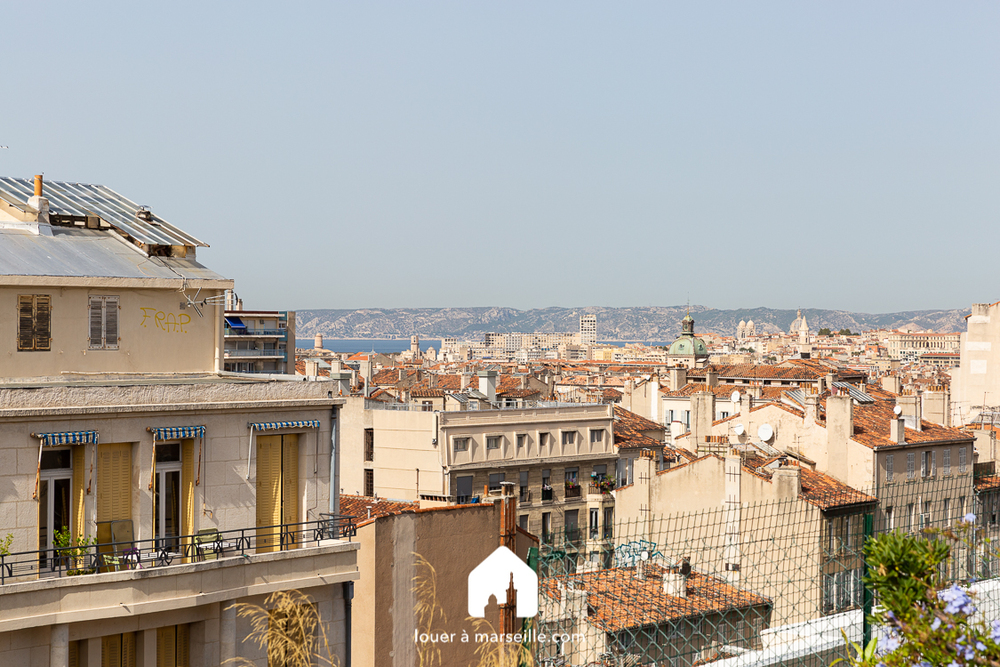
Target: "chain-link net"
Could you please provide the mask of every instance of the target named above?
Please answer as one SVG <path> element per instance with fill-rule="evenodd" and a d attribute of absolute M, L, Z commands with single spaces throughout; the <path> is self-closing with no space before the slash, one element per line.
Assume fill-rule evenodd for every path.
<path fill-rule="evenodd" d="M 944 581 L 975 581 L 979 610 L 989 620 L 1000 618 L 1000 593 L 992 578 L 1000 574 L 1000 565 L 990 541 L 997 533 L 999 480 L 988 471 L 974 478 L 970 471 L 931 479 L 916 475 L 864 492 L 842 487 L 828 494 L 757 504 L 730 501 L 706 511 L 658 515 L 651 512 L 606 526 L 598 521 L 554 527 L 543 536 L 538 556 L 540 597 L 537 633 L 548 640 L 537 642 L 536 665 L 552 666 L 828 665 L 845 654 L 844 636 L 859 643 L 873 633 L 864 620 L 875 601 L 864 583 L 863 545 L 868 538 L 892 530 L 917 533 L 952 526 L 975 513 L 977 527 L 969 544 L 957 544 L 940 572 Z"/>

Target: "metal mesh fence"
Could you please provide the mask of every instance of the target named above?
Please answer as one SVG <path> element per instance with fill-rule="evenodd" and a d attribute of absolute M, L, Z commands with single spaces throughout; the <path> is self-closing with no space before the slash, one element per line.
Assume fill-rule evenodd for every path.
<path fill-rule="evenodd" d="M 615 523 L 613 529 L 587 525 L 554 527 L 539 548 L 540 601 L 537 633 L 550 639 L 537 643 L 537 665 L 560 666 L 827 665 L 845 655 L 844 636 L 857 643 L 872 635 L 864 614 L 876 602 L 864 583 L 865 567 L 862 551 L 865 540 L 890 530 L 917 532 L 949 527 L 974 512 L 977 526 L 971 544 L 955 546 L 940 574 L 943 581 L 974 582 L 980 613 L 989 620 L 1000 618 L 1000 562 L 990 541 L 998 534 L 998 479 L 986 474 L 976 477 L 970 473 L 930 479 L 913 477 L 862 492 L 850 491 L 757 504 L 727 501 L 709 510 L 662 515 L 650 512 Z"/>

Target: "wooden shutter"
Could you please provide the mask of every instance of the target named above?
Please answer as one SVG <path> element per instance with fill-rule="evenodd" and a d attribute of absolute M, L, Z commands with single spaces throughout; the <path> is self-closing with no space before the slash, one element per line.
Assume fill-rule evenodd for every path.
<path fill-rule="evenodd" d="M 130 632 L 122 634 L 122 656 L 121 661 L 122 667 L 137 667 L 136 650 L 136 640 L 135 633 Z"/>
<path fill-rule="evenodd" d="M 181 444 L 181 491 L 180 508 L 181 514 L 180 535 L 194 535 L 194 439 L 184 439 Z"/>
<path fill-rule="evenodd" d="M 187 623 L 176 626 L 176 667 L 191 667 L 190 654 L 190 627 Z"/>
<path fill-rule="evenodd" d="M 29 351 L 34 349 L 34 297 L 31 295 L 18 295 L 18 351 Z"/>
<path fill-rule="evenodd" d="M 299 458 L 298 453 L 298 434 L 290 434 L 282 436 L 282 508 L 281 515 L 283 524 L 296 524 L 299 520 L 298 473 Z M 294 538 L 287 546 L 292 549 L 298 540 L 297 528 L 288 528 L 288 532 Z"/>
<path fill-rule="evenodd" d="M 106 349 L 118 349 L 119 337 L 119 328 L 118 324 L 119 308 L 119 297 L 115 296 L 110 296 L 105 298 L 105 340 L 104 344 Z"/>
<path fill-rule="evenodd" d="M 131 518 L 131 446 L 128 442 L 117 444 L 102 444 L 98 446 L 99 458 L 97 504 L 98 521 L 126 520 Z"/>
<path fill-rule="evenodd" d="M 272 526 L 281 523 L 281 436 L 257 436 L 256 495 L 257 527 Z M 257 553 L 276 551 L 279 545 L 277 529 L 257 530 Z"/>
<path fill-rule="evenodd" d="M 102 667 L 124 667 L 122 664 L 122 635 L 114 635 L 102 637 L 101 663 Z"/>
<path fill-rule="evenodd" d="M 48 351 L 51 347 L 51 298 L 47 295 L 36 295 L 35 300 L 34 327 L 34 350 Z"/>
<path fill-rule="evenodd" d="M 69 650 L 68 667 L 80 667 L 79 652 L 80 641 L 69 641 Z"/>
<path fill-rule="evenodd" d="M 104 300 L 102 297 L 92 296 L 89 299 L 89 347 L 92 349 L 98 349 L 103 347 L 104 341 L 104 318 L 103 314 Z"/>
<path fill-rule="evenodd" d="M 156 667 L 176 667 L 176 626 L 157 628 L 156 663 Z"/>
<path fill-rule="evenodd" d="M 85 530 L 84 512 L 85 486 L 85 445 L 78 445 L 71 448 L 72 455 L 71 512 L 71 538 L 76 539 L 83 539 Z"/>

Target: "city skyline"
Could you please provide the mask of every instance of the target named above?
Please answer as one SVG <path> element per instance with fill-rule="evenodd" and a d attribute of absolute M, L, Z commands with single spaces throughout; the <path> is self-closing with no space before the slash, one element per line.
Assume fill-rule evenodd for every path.
<path fill-rule="evenodd" d="M 777 309 L 816 303 L 832 309 L 880 312 L 992 302 L 989 243 L 973 243 L 1000 213 L 993 189 L 1000 167 L 997 6 L 983 3 L 960 6 L 840 4 L 803 6 L 792 3 L 710 6 L 638 4 L 623 12 L 592 4 L 473 6 L 438 3 L 386 8 L 336 3 L 289 9 L 181 5 L 121 8 L 64 4 L 8 7 L 10 57 L 8 86 L 68 102 L 8 104 L 0 131 L 0 175 L 105 184 L 212 244 L 200 257 L 230 278 L 252 308 L 409 307 L 496 303 L 519 308 L 586 302 L 628 306 L 695 301 L 727 309 L 764 300 Z M 29 26 L 45 28 L 44 49 Z"/>

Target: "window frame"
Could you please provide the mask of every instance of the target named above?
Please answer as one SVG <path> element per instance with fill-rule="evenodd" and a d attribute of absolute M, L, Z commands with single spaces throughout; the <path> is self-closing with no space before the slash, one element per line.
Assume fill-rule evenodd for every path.
<path fill-rule="evenodd" d="M 469 451 L 469 447 L 471 438 L 467 436 L 456 436 L 452 438 L 453 448 L 453 452 L 465 452 Z M 462 443 L 462 446 L 459 445 Z"/>
<path fill-rule="evenodd" d="M 52 299 L 50 294 L 18 294 L 16 303 L 17 313 L 16 317 L 17 325 L 17 351 L 51 351 L 52 331 Z M 30 332 L 24 331 L 25 325 L 30 325 Z M 26 308 L 30 308 L 30 312 L 26 312 Z"/>
<path fill-rule="evenodd" d="M 494 434 L 492 435 L 486 435 L 486 450 L 497 450 L 501 449 L 503 435 Z"/>
<path fill-rule="evenodd" d="M 88 300 L 88 350 L 120 350 L 121 331 L 120 326 L 120 297 L 116 295 L 89 295 Z M 100 326 L 100 338 L 95 337 L 95 324 Z M 113 329 L 110 334 L 114 342 L 109 342 L 109 329 Z M 95 305 L 99 305 L 99 310 L 95 311 Z M 95 314 L 100 318 L 95 322 Z M 108 316 L 113 312 L 113 317 Z M 113 325 L 109 325 L 113 320 Z"/>

